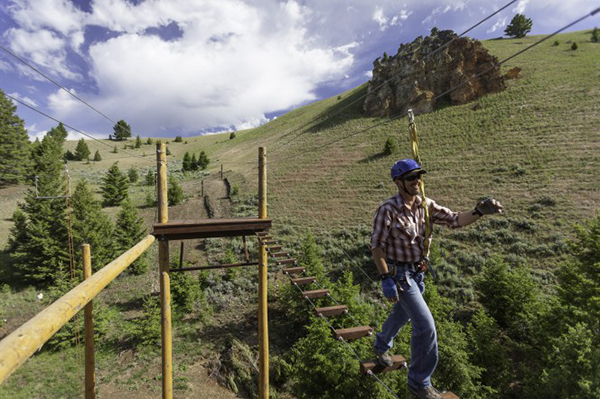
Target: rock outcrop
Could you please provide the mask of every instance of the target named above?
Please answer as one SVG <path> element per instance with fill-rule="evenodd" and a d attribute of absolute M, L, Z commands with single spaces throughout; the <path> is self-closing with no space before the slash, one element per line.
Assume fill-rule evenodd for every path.
<path fill-rule="evenodd" d="M 479 41 L 468 38 L 460 38 L 452 31 L 432 31 L 432 35 L 424 38 L 419 37 L 411 43 L 401 45 L 396 56 L 379 58 L 374 62 L 373 77 L 369 83 L 368 92 L 362 108 L 367 116 L 388 116 L 406 113 L 411 107 L 416 114 L 432 112 L 439 104 L 465 104 L 488 93 L 499 92 L 506 88 L 504 78 L 501 74 L 497 58 L 489 54 Z M 489 68 L 489 71 L 435 100 L 439 96 Z M 441 50 L 436 50 L 450 41 L 449 45 Z"/>

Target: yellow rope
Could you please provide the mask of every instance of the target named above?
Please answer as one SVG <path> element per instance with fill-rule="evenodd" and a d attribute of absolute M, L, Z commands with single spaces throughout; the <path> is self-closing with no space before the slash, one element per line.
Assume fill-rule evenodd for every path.
<path fill-rule="evenodd" d="M 428 206 L 425 195 L 424 181 L 423 176 L 420 180 L 420 184 L 421 198 L 424 205 L 425 221 L 425 234 L 423 246 L 423 250 L 425 265 L 427 268 L 429 261 L 429 240 L 431 236 L 431 223 Z M 408 127 L 409 137 L 413 158 L 419 165 L 422 165 L 421 158 L 420 160 L 417 130 L 412 109 L 408 110 L 409 128 Z"/>

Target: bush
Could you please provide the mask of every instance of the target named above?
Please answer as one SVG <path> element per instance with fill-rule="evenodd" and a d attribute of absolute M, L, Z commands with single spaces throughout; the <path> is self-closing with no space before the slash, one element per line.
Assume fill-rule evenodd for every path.
<path fill-rule="evenodd" d="M 232 132 L 229 137 L 230 141 L 231 140 L 236 138 L 236 136 L 235 132 Z"/>
<path fill-rule="evenodd" d="M 553 46 L 559 46 L 559 42 L 557 39 L 555 42 L 554 40 Z"/>
<path fill-rule="evenodd" d="M 154 347 L 159 347 L 161 343 L 161 310 L 159 297 L 151 294 L 148 294 L 143 299 L 143 315 L 133 320 L 131 324 L 126 329 L 126 333 L 135 345 L 149 346 Z"/>
<path fill-rule="evenodd" d="M 383 153 L 385 155 L 392 155 L 397 150 L 397 146 L 395 142 L 392 138 L 388 137 L 386 141 L 384 146 Z"/>
<path fill-rule="evenodd" d="M 96 162 L 98 162 L 102 160 L 102 158 L 99 152 L 99 151 L 98 149 L 95 153 L 93 160 Z"/>
<path fill-rule="evenodd" d="M 595 26 L 591 33 L 591 41 L 595 43 L 596 43 L 600 42 L 600 30 L 596 27 Z"/>
<path fill-rule="evenodd" d="M 174 309 L 181 314 L 186 314 L 192 312 L 195 308 L 196 303 L 203 297 L 203 293 L 200 287 L 198 280 L 193 278 L 189 272 L 171 272 L 170 276 L 172 299 L 174 305 Z M 178 263 L 172 265 L 173 268 L 178 267 Z"/>
<path fill-rule="evenodd" d="M 137 169 L 133 168 L 132 168 L 128 170 L 128 177 L 130 182 L 133 183 L 137 182 L 139 178 L 139 175 Z"/>
<path fill-rule="evenodd" d="M 183 141 L 181 136 L 176 136 L 174 140 L 174 142 L 175 142 L 179 143 Z"/>
<path fill-rule="evenodd" d="M 578 48 L 578 46 L 576 42 L 573 42 L 571 46 L 571 50 L 577 50 Z"/>

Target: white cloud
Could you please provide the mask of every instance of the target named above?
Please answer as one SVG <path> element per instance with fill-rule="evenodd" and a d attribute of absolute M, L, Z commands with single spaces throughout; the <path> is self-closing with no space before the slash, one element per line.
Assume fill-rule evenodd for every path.
<path fill-rule="evenodd" d="M 396 26 L 401 24 L 400 20 L 405 21 L 412 13 L 404 9 L 400 10 L 399 15 L 395 15 L 390 18 L 386 16 L 384 12 L 382 7 L 376 5 L 372 18 L 372 20 L 379 24 L 379 31 L 385 31 L 391 26 Z"/>
<path fill-rule="evenodd" d="M 523 14 L 525 11 L 526 6 L 529 1 L 530 0 L 520 0 L 517 4 L 513 10 L 516 13 Z"/>
<path fill-rule="evenodd" d="M 7 72 L 12 70 L 13 69 L 11 65 L 7 62 L 2 60 L 0 60 L 0 71 L 2 71 Z"/>
<path fill-rule="evenodd" d="M 81 112 L 88 109 L 82 103 L 61 89 L 58 89 L 57 91 L 49 95 L 47 98 L 48 107 L 52 110 L 53 114 L 56 118 L 62 119 L 67 116 L 76 113 Z M 75 90 L 71 89 L 70 92 L 77 95 Z"/>
<path fill-rule="evenodd" d="M 499 29 L 504 28 L 502 27 L 506 26 L 507 21 L 507 17 L 503 17 L 505 18 L 499 18 L 496 22 L 491 28 L 486 31 L 486 33 L 491 33 L 495 32 Z"/>
<path fill-rule="evenodd" d="M 22 96 L 18 93 L 14 92 L 16 93 L 9 93 L 9 95 L 33 107 L 37 107 L 38 105 L 34 100 L 26 96 Z"/>

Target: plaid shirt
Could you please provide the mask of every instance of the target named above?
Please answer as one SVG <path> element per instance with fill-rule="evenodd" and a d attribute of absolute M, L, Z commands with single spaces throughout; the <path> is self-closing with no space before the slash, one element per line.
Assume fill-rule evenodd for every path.
<path fill-rule="evenodd" d="M 381 204 L 374 215 L 373 230 L 371 237 L 371 249 L 379 247 L 383 249 L 388 260 L 406 263 L 420 262 L 423 258 L 423 245 L 425 233 L 425 214 L 421 198 L 417 196 L 412 208 L 408 208 L 400 194 L 397 194 Z M 429 215 L 433 223 L 445 225 L 451 228 L 458 228 L 458 213 L 437 204 L 427 197 L 427 202 L 429 206 Z"/>

